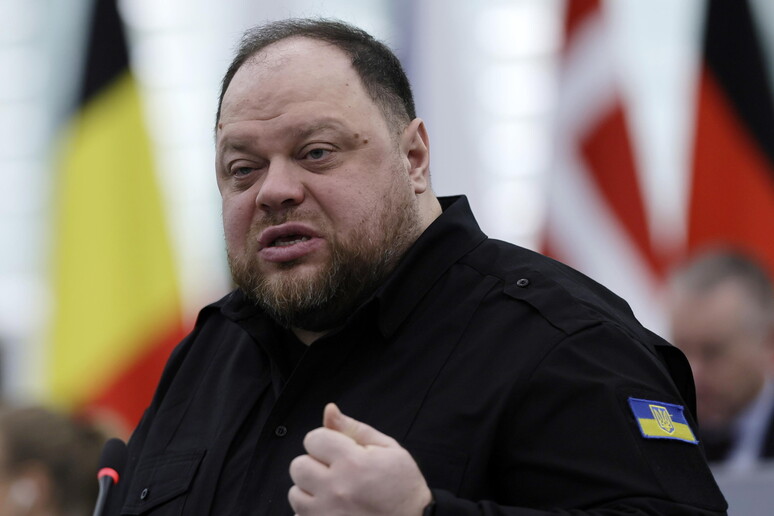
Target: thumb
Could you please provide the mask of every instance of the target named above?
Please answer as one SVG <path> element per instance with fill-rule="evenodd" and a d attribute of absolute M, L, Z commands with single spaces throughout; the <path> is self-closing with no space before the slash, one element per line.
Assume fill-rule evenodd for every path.
<path fill-rule="evenodd" d="M 323 427 L 337 431 L 351 438 L 358 444 L 363 446 L 370 445 L 374 445 L 387 447 L 396 445 L 396 441 L 387 435 L 380 432 L 371 426 L 343 414 L 335 403 L 330 403 L 325 406 L 323 417 Z"/>

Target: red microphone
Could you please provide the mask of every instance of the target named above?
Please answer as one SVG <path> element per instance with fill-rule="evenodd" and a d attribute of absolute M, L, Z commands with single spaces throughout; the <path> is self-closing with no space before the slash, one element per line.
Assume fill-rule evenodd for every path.
<path fill-rule="evenodd" d="M 127 446 L 121 439 L 113 438 L 106 442 L 101 455 L 99 463 L 97 476 L 99 484 L 99 492 L 93 516 L 102 516 L 108 497 L 111 487 L 119 482 L 120 476 L 119 472 L 122 470 L 127 458 Z"/>

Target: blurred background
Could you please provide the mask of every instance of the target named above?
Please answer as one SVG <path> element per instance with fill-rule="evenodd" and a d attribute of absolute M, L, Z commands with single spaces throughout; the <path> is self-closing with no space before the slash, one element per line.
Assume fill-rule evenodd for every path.
<path fill-rule="evenodd" d="M 480 0 L 120 0 L 116 3 L 100 0 L 0 0 L 0 388 L 3 399 L 49 403 L 67 409 L 109 414 L 131 428 L 147 403 L 167 354 L 192 325 L 198 309 L 230 290 L 213 168 L 213 125 L 220 80 L 243 29 L 264 21 L 291 16 L 335 17 L 359 25 L 389 44 L 401 58 L 414 85 L 418 115 L 426 121 L 431 140 L 433 185 L 438 195 L 467 194 L 485 233 L 550 254 L 582 270 L 626 298 L 643 324 L 668 338 L 663 290 L 670 268 L 692 251 L 717 242 L 730 243 L 754 255 L 774 271 L 774 121 L 770 85 L 774 59 L 774 3 L 766 1 L 652 0 Z"/>

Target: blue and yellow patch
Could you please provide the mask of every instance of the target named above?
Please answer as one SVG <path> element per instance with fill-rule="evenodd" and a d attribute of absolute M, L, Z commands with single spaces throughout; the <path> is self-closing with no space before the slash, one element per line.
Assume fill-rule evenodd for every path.
<path fill-rule="evenodd" d="M 638 423 L 643 437 L 651 439 L 669 439 L 678 440 L 694 444 L 698 442 L 685 417 L 683 406 L 655 401 L 633 398 L 628 398 L 629 404 Z"/>

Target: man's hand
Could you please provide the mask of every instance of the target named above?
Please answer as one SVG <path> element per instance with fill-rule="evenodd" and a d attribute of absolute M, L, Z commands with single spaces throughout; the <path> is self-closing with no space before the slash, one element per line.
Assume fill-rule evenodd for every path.
<path fill-rule="evenodd" d="M 291 505 L 298 516 L 341 516 L 346 515 L 419 516 L 432 499 L 431 493 L 417 465 L 409 453 L 392 438 L 363 423 L 342 414 L 336 405 L 331 403 L 324 408 L 323 426 L 308 433 L 304 440 L 304 446 L 308 454 L 297 457 L 290 463 L 290 475 L 295 484 L 290 490 L 288 496 Z"/>

